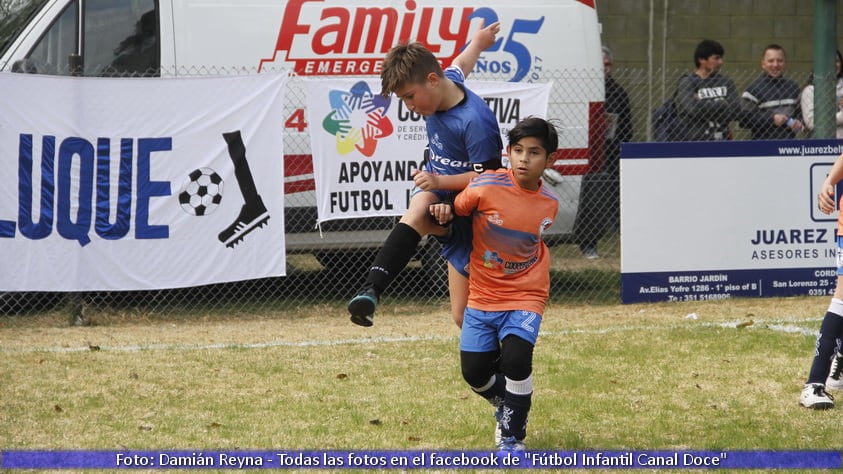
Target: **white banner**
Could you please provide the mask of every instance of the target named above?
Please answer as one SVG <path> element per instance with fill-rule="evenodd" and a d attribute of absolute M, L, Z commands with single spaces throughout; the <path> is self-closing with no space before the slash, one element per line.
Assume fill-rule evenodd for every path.
<path fill-rule="evenodd" d="M 412 174 L 421 164 L 427 139 L 425 123 L 423 117 L 406 109 L 403 103 L 393 97 L 385 98 L 379 95 L 380 80 L 340 79 L 321 80 L 311 79 L 305 82 L 317 200 L 318 222 L 343 218 L 402 215 L 406 210 L 413 183 Z M 520 119 L 531 115 L 545 117 L 552 83 L 534 84 L 502 82 L 469 81 L 466 86 L 485 99 L 498 119 L 504 144 L 508 132 Z"/>
<path fill-rule="evenodd" d="M 283 176 L 283 94 L 286 75 L 272 74 L 232 77 L 168 79 L 110 79 L 57 77 L 17 74 L 0 74 L 0 230 L 1 291 L 58 291 L 162 289 L 285 275 Z"/>

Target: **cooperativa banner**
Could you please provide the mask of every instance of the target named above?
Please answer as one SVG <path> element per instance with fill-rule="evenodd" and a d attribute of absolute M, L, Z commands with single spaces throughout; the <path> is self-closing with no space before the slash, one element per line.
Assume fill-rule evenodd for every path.
<path fill-rule="evenodd" d="M 304 81 L 314 169 L 318 222 L 344 218 L 401 215 L 406 211 L 413 183 L 412 174 L 422 165 L 424 149 L 428 139 L 423 116 L 409 111 L 396 97 L 381 97 L 379 80 L 343 79 L 309 79 Z M 535 84 L 485 81 L 467 81 L 467 87 L 485 99 L 498 119 L 504 145 L 508 131 L 521 119 L 531 116 L 545 117 L 552 83 Z"/>
<path fill-rule="evenodd" d="M 283 175 L 283 94 L 286 74 L 269 74 L 228 77 L 163 79 L 116 79 L 0 74 L 0 214 L 0 257 L 5 271 L 0 272 L 0 291 L 138 290 L 183 287 L 285 275 Z"/>

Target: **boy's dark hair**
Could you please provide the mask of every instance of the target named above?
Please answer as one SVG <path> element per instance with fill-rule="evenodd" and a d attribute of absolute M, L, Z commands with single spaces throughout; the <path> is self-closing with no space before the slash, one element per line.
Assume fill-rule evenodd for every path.
<path fill-rule="evenodd" d="M 713 55 L 724 56 L 725 52 L 723 46 L 718 42 L 714 40 L 704 39 L 697 46 L 694 53 L 694 62 L 696 67 L 700 67 L 700 59 L 706 59 Z"/>
<path fill-rule="evenodd" d="M 440 77 L 444 77 L 441 65 L 432 52 L 418 42 L 412 43 L 401 43 L 391 49 L 384 60 L 381 73 L 382 95 L 387 96 L 407 84 L 423 84 L 431 72 Z"/>
<path fill-rule="evenodd" d="M 534 137 L 539 139 L 548 154 L 555 152 L 558 147 L 558 135 L 555 126 L 551 123 L 541 118 L 532 116 L 524 119 L 517 123 L 508 133 L 508 142 L 510 146 L 527 137 Z"/>

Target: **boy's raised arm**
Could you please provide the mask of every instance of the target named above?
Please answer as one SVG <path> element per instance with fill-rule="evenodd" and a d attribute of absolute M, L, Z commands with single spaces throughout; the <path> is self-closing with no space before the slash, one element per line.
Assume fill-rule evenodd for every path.
<path fill-rule="evenodd" d="M 495 43 L 496 39 L 496 35 L 500 30 L 500 22 L 493 23 L 487 27 L 484 26 L 486 22 L 482 22 L 480 27 L 474 34 L 471 40 L 462 52 L 453 60 L 452 65 L 457 66 L 461 69 L 466 78 L 473 69 L 481 53 Z"/>

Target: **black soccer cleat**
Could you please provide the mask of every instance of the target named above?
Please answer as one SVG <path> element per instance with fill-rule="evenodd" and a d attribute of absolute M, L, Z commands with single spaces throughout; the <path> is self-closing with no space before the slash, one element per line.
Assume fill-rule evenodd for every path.
<path fill-rule="evenodd" d="M 359 326 L 369 327 L 373 325 L 374 313 L 379 300 L 377 293 L 373 288 L 366 288 L 349 301 L 347 308 L 351 316 L 351 321 Z"/>
<path fill-rule="evenodd" d="M 259 198 L 253 202 L 244 204 L 236 220 L 229 226 L 219 234 L 218 239 L 227 247 L 232 248 L 244 239 L 246 235 L 257 228 L 263 227 L 268 221 L 270 216 L 261 199 Z"/>

